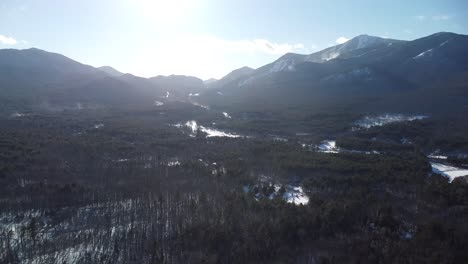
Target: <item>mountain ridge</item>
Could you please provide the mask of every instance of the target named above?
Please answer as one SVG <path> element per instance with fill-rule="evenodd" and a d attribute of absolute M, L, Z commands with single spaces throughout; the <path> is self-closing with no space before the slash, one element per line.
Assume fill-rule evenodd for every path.
<path fill-rule="evenodd" d="M 353 105 L 357 112 L 379 109 L 381 111 L 416 110 L 416 102 L 422 105 L 421 111 L 442 112 L 442 109 L 434 111 L 434 106 L 465 111 L 461 106 L 450 105 L 450 100 L 454 100 L 453 95 L 444 91 L 443 84 L 435 88 L 434 83 L 450 82 L 453 77 L 468 71 L 468 65 L 464 62 L 468 61 L 468 36 L 443 32 L 410 41 L 402 41 L 361 35 L 345 43 L 308 55 L 289 53 L 237 80 L 211 91 L 206 91 L 201 97 L 202 102 L 209 105 L 247 107 L 256 109 L 263 105 L 271 109 L 286 108 L 290 106 L 301 109 L 309 109 L 315 105 L 317 109 L 332 108 L 338 103 L 344 105 Z M 404 99 L 391 105 L 386 101 L 396 101 L 405 94 L 410 96 L 414 102 Z M 323 54 L 330 54 L 336 51 L 340 51 L 339 55 L 329 60 L 325 60 Z M 467 93 L 462 88 L 458 87 L 457 93 Z M 435 94 L 443 95 L 436 98 Z M 425 93 L 430 91 L 426 98 Z"/>
<path fill-rule="evenodd" d="M 430 102 L 440 98 L 440 103 L 432 103 L 439 106 L 453 108 L 448 102 L 456 93 L 465 94 L 464 85 L 455 84 L 456 90 L 444 93 L 443 82 L 451 83 L 454 76 L 462 76 L 468 72 L 468 36 L 445 32 L 440 32 L 411 41 L 394 40 L 364 35 L 360 35 L 343 44 L 338 45 L 310 54 L 287 53 L 276 60 L 257 69 L 246 67 L 236 69 L 219 80 L 210 84 L 192 76 L 175 75 L 144 78 L 126 74 L 109 74 L 98 68 L 83 64 L 57 53 L 53 53 L 33 48 L 24 50 L 8 49 L 0 49 L 0 84 L 3 100 L 13 108 L 16 101 L 24 101 L 26 105 L 40 104 L 44 101 L 70 105 L 76 104 L 78 100 L 96 104 L 121 106 L 129 104 L 144 105 L 152 105 L 154 101 L 170 92 L 174 100 L 187 101 L 192 94 L 201 103 L 215 107 L 223 108 L 236 106 L 235 111 L 247 105 L 254 109 L 260 108 L 264 111 L 270 111 L 261 105 L 267 105 L 271 108 L 280 109 L 293 106 L 299 110 L 310 111 L 311 107 L 333 107 L 335 102 L 340 102 L 343 106 L 357 104 L 356 109 L 366 111 L 366 109 L 393 110 L 388 102 L 407 94 L 411 96 L 412 100 L 400 100 L 401 109 L 411 108 L 411 101 L 418 102 L 425 98 L 422 94 L 429 91 L 434 94 L 439 94 L 439 98 L 427 96 L 427 100 L 423 101 L 425 109 L 431 110 Z M 331 59 L 327 59 L 336 52 L 340 53 Z M 436 83 L 439 87 L 433 88 Z"/>

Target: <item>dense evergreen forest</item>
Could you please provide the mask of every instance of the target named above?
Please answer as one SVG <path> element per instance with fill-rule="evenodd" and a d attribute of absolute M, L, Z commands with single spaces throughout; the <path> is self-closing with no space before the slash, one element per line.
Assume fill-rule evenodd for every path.
<path fill-rule="evenodd" d="M 352 123 L 361 116 L 350 114 L 324 114 L 290 117 L 288 122 L 280 122 L 281 117 L 261 115 L 257 113 L 234 113 L 230 119 L 195 106 L 183 106 L 171 103 L 157 109 L 121 110 L 91 110 L 32 113 L 2 117 L 0 127 L 0 263 L 464 263 L 468 257 L 468 183 L 463 176 L 450 182 L 446 177 L 432 172 L 427 155 L 435 149 L 445 153 L 455 150 L 465 154 L 468 149 L 468 138 L 463 123 L 439 120 L 432 118 L 355 130 Z M 193 131 L 183 125 L 186 121 L 195 119 L 202 125 L 238 133 L 241 137 L 209 137 L 200 129 Z M 316 144 L 331 137 L 336 138 L 338 147 L 354 151 L 331 153 L 317 151 Z M 307 199 L 304 203 L 291 202 L 283 197 L 294 187 L 302 190 Z M 454 155 L 449 158 L 454 165 L 466 166 L 466 156 Z"/>

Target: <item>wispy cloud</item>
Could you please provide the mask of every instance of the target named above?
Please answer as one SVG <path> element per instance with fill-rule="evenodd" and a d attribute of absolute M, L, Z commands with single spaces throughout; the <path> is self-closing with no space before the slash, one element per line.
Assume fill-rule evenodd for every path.
<path fill-rule="evenodd" d="M 452 16 L 448 15 L 435 15 L 431 17 L 432 20 L 437 21 L 444 21 L 448 20 L 452 18 Z"/>
<path fill-rule="evenodd" d="M 223 50 L 227 52 L 248 53 L 261 53 L 273 55 L 281 55 L 290 52 L 309 52 L 309 49 L 305 47 L 305 45 L 301 43 L 289 44 L 291 43 L 279 43 L 270 41 L 265 39 L 239 40 L 228 40 L 215 37 L 211 36 L 199 36 L 193 40 L 200 46 L 204 46 L 219 50 Z M 313 49 L 316 47 L 310 47 Z"/>
<path fill-rule="evenodd" d="M 345 37 L 339 37 L 336 41 L 336 43 L 341 44 L 345 43 L 345 42 L 349 41 L 349 39 Z"/>
<path fill-rule="evenodd" d="M 6 45 L 13 45 L 17 44 L 17 42 L 14 38 L 5 36 L 1 34 L 0 35 L 0 43 Z"/>
<path fill-rule="evenodd" d="M 420 21 L 430 20 L 435 21 L 445 21 L 450 20 L 453 16 L 451 15 L 443 14 L 440 14 L 436 15 L 428 16 L 424 15 L 420 15 L 414 16 L 414 18 Z"/>

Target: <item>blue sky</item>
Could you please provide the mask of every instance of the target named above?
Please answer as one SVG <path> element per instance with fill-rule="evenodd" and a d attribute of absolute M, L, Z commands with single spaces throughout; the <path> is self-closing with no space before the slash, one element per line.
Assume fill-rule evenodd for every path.
<path fill-rule="evenodd" d="M 110 65 L 121 71 L 147 77 L 157 75 L 179 74 L 192 75 L 205 79 L 213 77 L 219 78 L 234 69 L 244 66 L 259 67 L 274 60 L 286 52 L 311 53 L 328 47 L 360 34 L 366 34 L 391 38 L 411 40 L 441 31 L 448 31 L 468 35 L 468 0 L 399 0 L 387 1 L 365 0 L 296 0 L 91 0 L 0 0 L 0 48 L 14 48 L 21 49 L 34 47 L 63 54 L 71 58 L 93 66 Z"/>

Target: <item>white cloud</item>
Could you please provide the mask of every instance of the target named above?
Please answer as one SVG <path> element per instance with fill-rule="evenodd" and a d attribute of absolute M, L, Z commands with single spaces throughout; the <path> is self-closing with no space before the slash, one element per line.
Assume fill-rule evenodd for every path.
<path fill-rule="evenodd" d="M 17 42 L 14 38 L 5 36 L 0 34 L 0 43 L 6 45 L 13 45 L 17 44 Z"/>
<path fill-rule="evenodd" d="M 430 16 L 420 15 L 415 16 L 414 18 L 420 21 L 424 21 L 428 19 L 432 20 L 433 21 L 443 21 L 450 20 L 453 16 L 445 14 L 440 14 L 438 15 L 434 15 Z"/>
<path fill-rule="evenodd" d="M 193 45 L 208 47 L 211 49 L 221 50 L 226 52 L 243 53 L 261 53 L 273 55 L 281 55 L 290 52 L 300 52 L 307 53 L 308 51 L 302 43 L 291 44 L 287 43 L 280 43 L 272 42 L 268 40 L 264 39 L 240 40 L 227 40 L 207 35 L 199 36 L 194 38 L 189 42 Z"/>
<path fill-rule="evenodd" d="M 341 44 L 345 43 L 345 42 L 349 41 L 349 39 L 345 37 L 339 37 L 336 41 L 336 43 Z"/>

